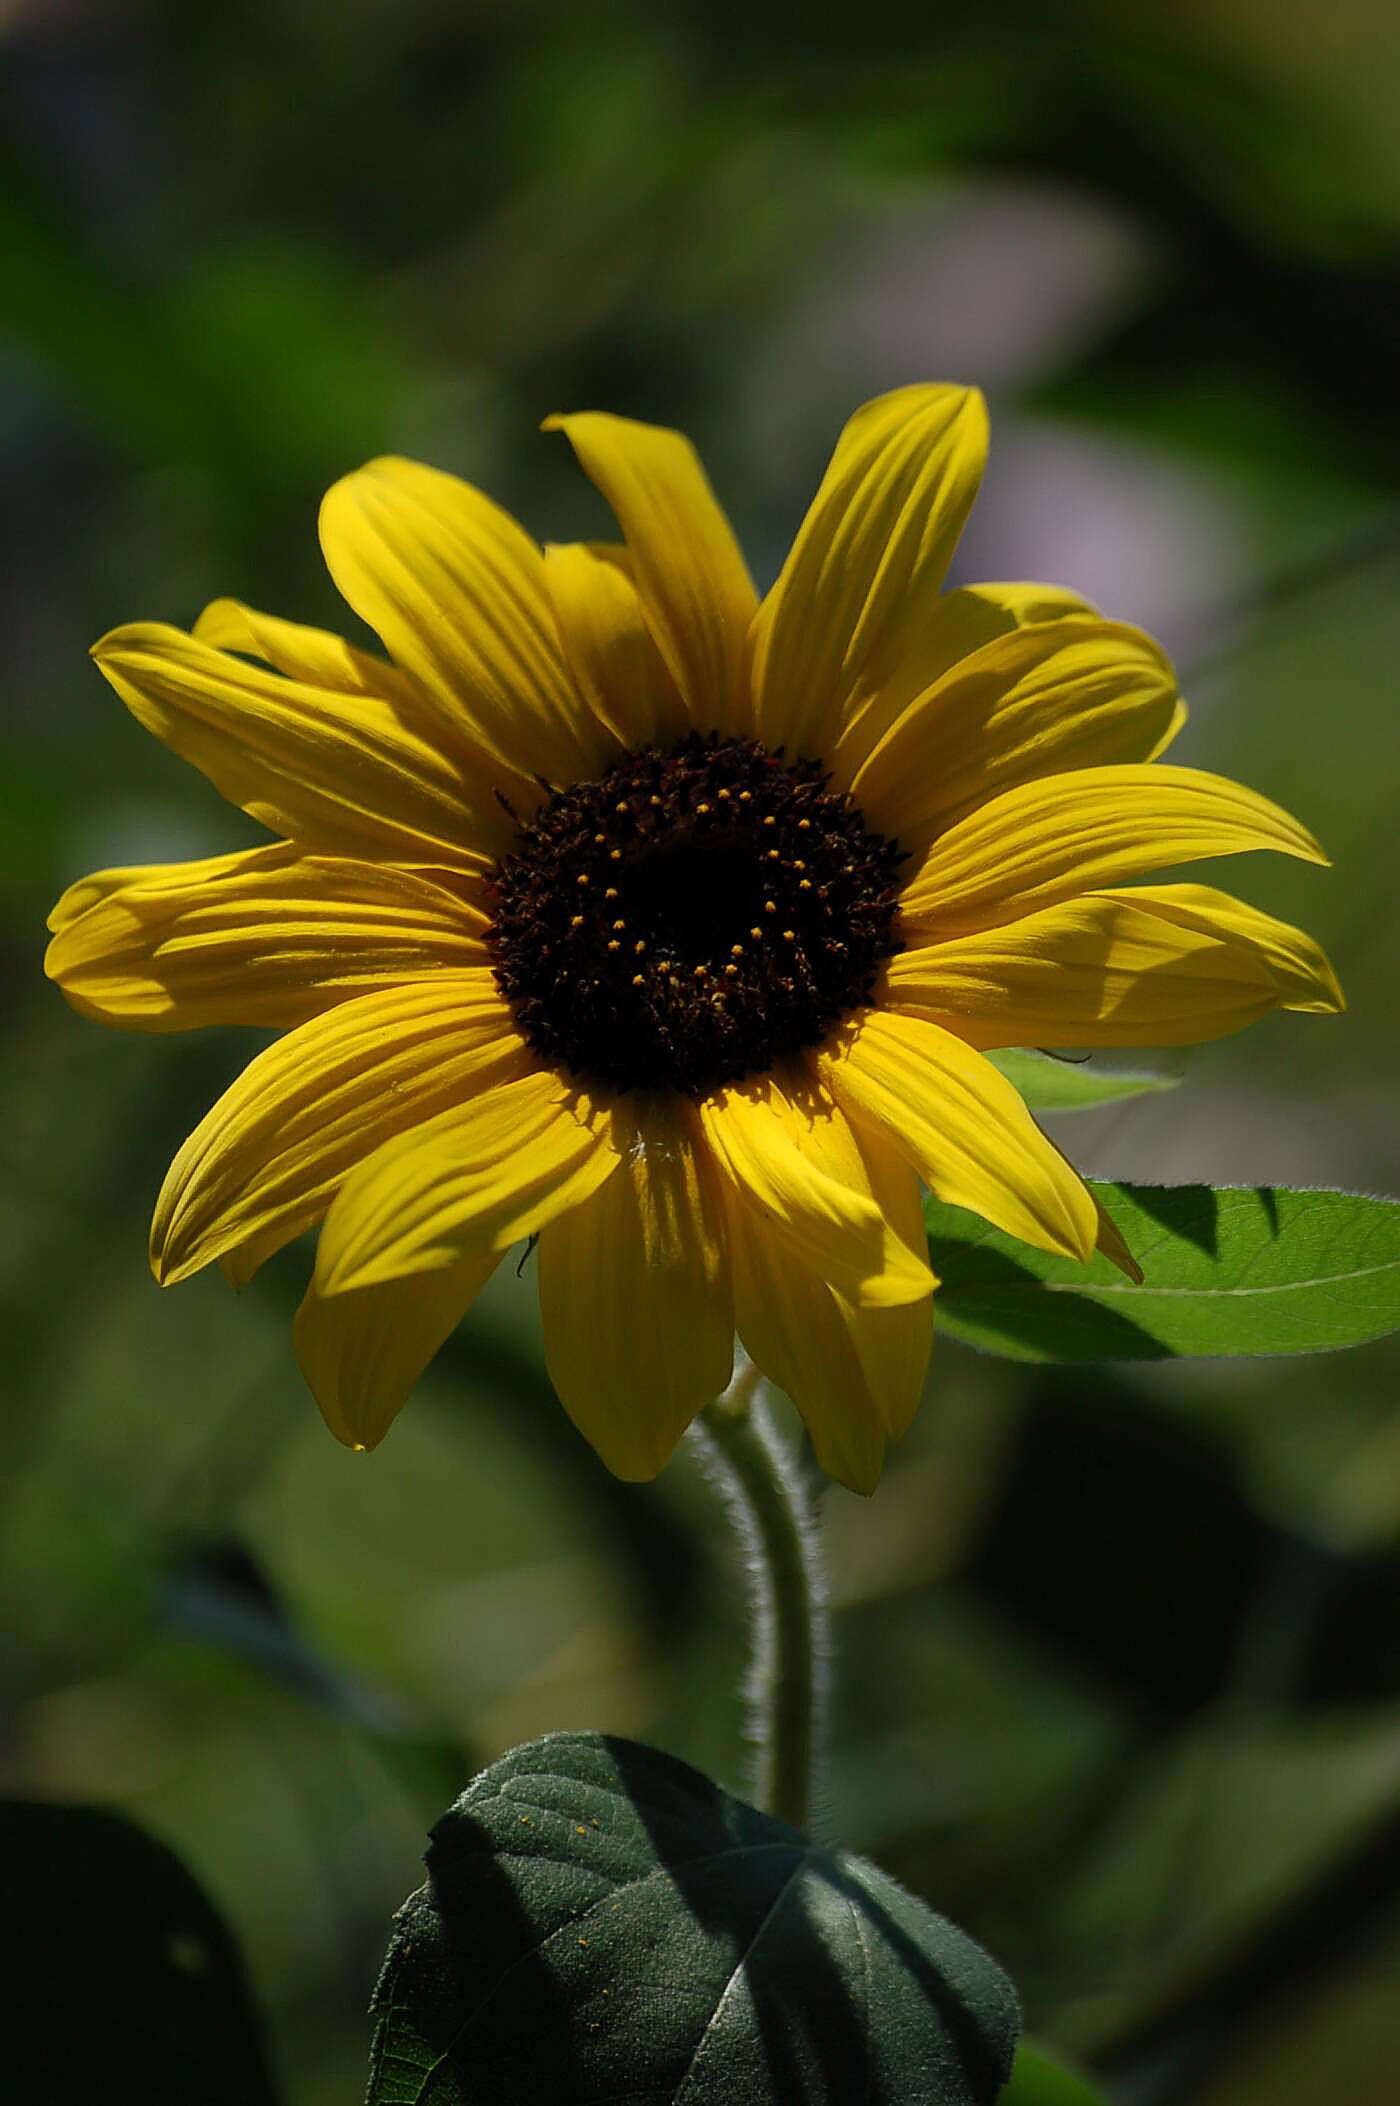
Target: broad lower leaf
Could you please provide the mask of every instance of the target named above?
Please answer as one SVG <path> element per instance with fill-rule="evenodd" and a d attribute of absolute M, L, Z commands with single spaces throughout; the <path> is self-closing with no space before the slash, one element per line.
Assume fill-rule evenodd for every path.
<path fill-rule="evenodd" d="M 1058 1059 L 1044 1053 L 1018 1049 L 994 1051 L 986 1056 L 1014 1086 L 1034 1112 L 1049 1113 L 1085 1109 L 1176 1087 L 1178 1077 L 1141 1070 L 1107 1070 L 1088 1063 Z"/>
<path fill-rule="evenodd" d="M 688 1765 L 634 1743 L 588 1734 L 559 1734 L 514 1750 L 480 1776 L 432 1832 L 426 1885 L 399 1913 L 375 2000 L 376 2026 L 369 2106 L 603 2106 L 603 2101 L 694 2106 L 990 2106 L 1008 2076 L 1020 2021 L 1012 1985 L 986 1953 L 863 1859 L 829 1850 L 733 1798 Z"/>
<path fill-rule="evenodd" d="M 1020 1359 L 1064 1362 L 1307 1352 L 1360 1344 L 1400 1327 L 1400 1202 L 1334 1191 L 1276 1188 L 1156 1187 L 1092 1184 L 1145 1274 L 1137 1286 L 1101 1257 L 1087 1267 L 1031 1249 L 956 1209 L 926 1204 L 932 1267 L 942 1282 L 935 1309 L 944 1330 L 981 1347 Z"/>
<path fill-rule="evenodd" d="M 0 1863 L 4 1887 L 0 1923 L 0 1967 L 11 2012 L 5 2040 L 5 2096 L 51 2106 L 94 2106 L 97 2101 L 139 2100 L 142 2106 L 275 2106 L 260 2028 L 235 1943 L 193 1880 L 169 1850 L 119 1815 L 89 1807 L 0 1801 Z"/>
<path fill-rule="evenodd" d="M 999 2106 L 1108 2106 L 1105 2095 L 1077 2073 L 1063 2066 L 1035 2044 L 1023 2041 L 1018 2049 L 1010 2081 L 999 2102 Z"/>

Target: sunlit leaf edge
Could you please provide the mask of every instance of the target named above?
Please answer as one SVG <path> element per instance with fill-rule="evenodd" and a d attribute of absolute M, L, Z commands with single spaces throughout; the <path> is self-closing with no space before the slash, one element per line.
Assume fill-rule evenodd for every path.
<path fill-rule="evenodd" d="M 1091 1189 L 1117 1224 L 1146 1275 L 1139 1287 L 1099 1256 L 1088 1267 L 1026 1246 L 961 1210 L 926 1202 L 931 1264 L 942 1282 L 935 1307 L 945 1333 L 1005 1357 L 1047 1362 L 1284 1355 L 1361 1345 L 1400 1329 L 1400 1201 L 1324 1188 L 1124 1185 L 1090 1180 Z"/>

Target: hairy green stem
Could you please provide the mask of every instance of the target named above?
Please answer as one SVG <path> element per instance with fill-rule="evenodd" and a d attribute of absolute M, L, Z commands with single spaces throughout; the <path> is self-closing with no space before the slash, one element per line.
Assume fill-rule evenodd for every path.
<path fill-rule="evenodd" d="M 747 1688 L 749 1730 L 756 1749 L 754 1795 L 761 1808 L 803 1830 L 809 1826 L 825 1722 L 828 1643 L 824 1580 L 815 1518 L 794 1457 L 767 1405 L 759 1372 L 745 1361 L 725 1394 L 704 1413 L 695 1430 L 697 1448 L 728 1505 L 745 1550 L 750 1585 L 753 1645 Z"/>

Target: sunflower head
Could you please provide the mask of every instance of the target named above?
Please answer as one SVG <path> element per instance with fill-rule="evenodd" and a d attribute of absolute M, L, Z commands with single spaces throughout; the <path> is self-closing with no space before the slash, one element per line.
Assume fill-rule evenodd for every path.
<path fill-rule="evenodd" d="M 541 1056 L 603 1088 L 678 1091 L 696 1099 L 823 1043 L 836 1023 L 873 999 L 880 967 L 897 951 L 898 845 L 871 831 L 848 795 L 834 791 L 819 761 L 785 761 L 758 741 L 689 733 L 671 748 L 642 747 L 613 762 L 601 775 L 553 794 L 525 825 L 493 876 L 490 943 L 496 974 L 524 1036 Z"/>
<path fill-rule="evenodd" d="M 1160 761 L 1185 717 L 1169 662 L 1150 639 L 1053 586 L 940 587 L 983 465 L 986 413 L 975 390 L 932 385 L 882 396 L 851 419 L 775 585 L 761 600 L 693 450 L 679 434 L 597 414 L 554 419 L 613 508 L 622 542 L 540 548 L 480 491 L 416 463 L 381 459 L 335 485 L 321 511 L 331 575 L 388 656 L 221 599 L 186 633 L 153 623 L 113 631 L 94 655 L 128 708 L 270 832 L 268 845 L 202 862 L 100 872 L 69 889 L 55 911 L 48 969 L 77 1008 L 117 1024 L 159 1030 L 229 1022 L 280 1027 L 180 1150 L 156 1205 L 152 1265 L 172 1281 L 217 1258 L 238 1282 L 296 1234 L 320 1226 L 315 1271 L 294 1330 L 302 1366 L 333 1432 L 373 1447 L 507 1248 L 536 1236 L 548 1367 L 567 1411 L 615 1471 L 646 1478 L 730 1375 L 734 1338 L 799 1407 L 828 1472 L 865 1491 L 917 1405 L 929 1355 L 934 1287 L 921 1226 L 921 1186 L 1046 1249 L 1134 1266 L 1115 1229 L 985 1053 L 997 1047 L 1180 1044 L 1234 1030 L 1270 1009 L 1335 1010 L 1341 997 L 1325 958 L 1303 934 L 1210 887 L 1127 883 L 1189 859 L 1263 847 L 1323 860 L 1295 820 L 1236 784 Z"/>

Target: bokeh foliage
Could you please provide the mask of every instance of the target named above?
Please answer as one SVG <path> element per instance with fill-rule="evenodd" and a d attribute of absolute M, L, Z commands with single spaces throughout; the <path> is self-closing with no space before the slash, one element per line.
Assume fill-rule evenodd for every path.
<path fill-rule="evenodd" d="M 1279 14 L 1246 1 L 986 8 L 956 20 L 860 8 L 841 23 L 781 1 L 598 9 L 534 0 L 266 0 L 209 11 L 162 0 L 30 2 L 0 28 L 1 429 L 11 546 L 0 576 L 7 655 L 0 835 L 6 1028 L 0 1070 L 6 1466 L 0 1525 L 5 1787 L 119 1806 L 180 1851 L 242 1939 L 295 2106 L 359 2094 L 370 1983 L 429 1825 L 484 1760 L 561 1725 L 649 1738 L 735 1783 L 737 1597 L 704 1496 L 680 1463 L 651 1491 L 617 1487 L 570 1431 L 541 1380 L 530 1277 L 504 1275 L 371 1461 L 337 1450 L 300 1387 L 285 1329 L 305 1259 L 293 1251 L 238 1300 L 213 1278 L 158 1297 L 143 1264 L 148 1206 L 172 1148 L 246 1054 L 234 1037 L 141 1041 L 84 1025 L 38 979 L 42 915 L 60 885 L 95 864 L 219 850 L 252 831 L 127 721 L 82 654 L 106 627 L 142 615 L 185 621 L 224 591 L 306 620 L 341 620 L 313 544 L 320 489 L 384 446 L 467 472 L 556 539 L 604 525 L 542 414 L 593 404 L 680 423 L 696 435 L 762 577 L 771 576 L 841 417 L 876 389 L 921 376 L 984 380 L 994 397 L 994 461 L 962 574 L 1050 576 L 1162 631 L 1196 708 L 1182 757 L 1238 774 L 1298 811 L 1333 853 L 1335 872 L 1236 866 L 1223 879 L 1327 942 L 1352 1002 L 1343 1021 L 1277 1018 L 1237 1041 L 1164 1060 L 1184 1086 L 1065 1118 L 1056 1131 L 1089 1171 L 1134 1180 L 1396 1186 L 1393 1052 L 1400 953 L 1393 713 L 1400 491 L 1400 61 L 1381 0 Z M 1386 2095 L 1400 1951 L 1397 1353 L 1382 1343 L 1328 1359 L 1085 1372 L 1010 1366 L 941 1343 L 927 1408 L 873 1506 L 828 1496 L 842 1666 L 829 1823 L 995 1950 L 1021 1985 L 1032 2030 L 1076 2054 L 1123 2101 L 1293 2106 Z"/>

